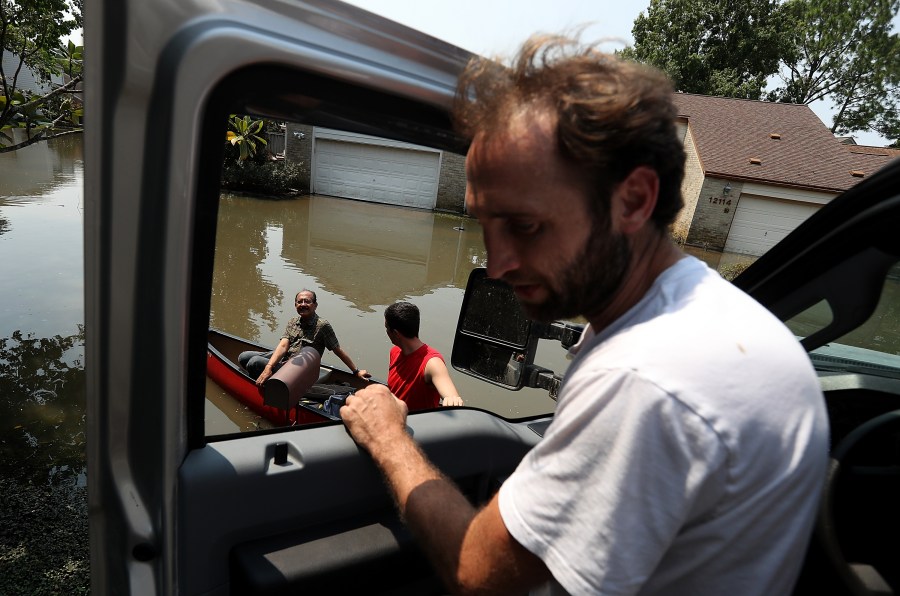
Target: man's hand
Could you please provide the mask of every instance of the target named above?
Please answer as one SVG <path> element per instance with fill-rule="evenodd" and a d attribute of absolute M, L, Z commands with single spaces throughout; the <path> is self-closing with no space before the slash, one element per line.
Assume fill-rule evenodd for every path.
<path fill-rule="evenodd" d="M 459 396 L 448 396 L 441 399 L 441 406 L 445 407 L 456 406 L 464 406 L 464 400 Z"/>
<path fill-rule="evenodd" d="M 350 434 L 357 443 L 371 453 L 378 447 L 379 442 L 390 444 L 398 434 L 405 435 L 406 418 L 408 411 L 406 404 L 397 398 L 382 384 L 373 384 L 349 396 L 339 413 Z"/>
<path fill-rule="evenodd" d="M 439 573 L 452 593 L 480 592 L 495 594 L 524 593 L 551 576 L 541 560 L 521 546 L 508 532 L 500 514 L 497 494 L 484 510 L 477 511 L 459 489 L 428 461 L 406 430 L 407 406 L 384 386 L 377 384 L 358 391 L 349 397 L 340 411 L 343 421 L 354 440 L 371 454 L 374 461 L 384 474 L 402 517 L 421 541 Z"/>
<path fill-rule="evenodd" d="M 265 382 L 272 376 L 273 372 L 272 367 L 267 365 L 259 376 L 256 381 L 256 386 L 262 387 Z"/>
<path fill-rule="evenodd" d="M 362 379 L 366 380 L 370 379 L 372 375 L 365 369 L 357 369 L 355 373 L 356 376 Z"/>

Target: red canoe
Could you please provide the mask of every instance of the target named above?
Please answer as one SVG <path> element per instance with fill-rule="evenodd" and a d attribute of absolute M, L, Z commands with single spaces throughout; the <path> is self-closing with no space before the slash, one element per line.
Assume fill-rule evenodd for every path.
<path fill-rule="evenodd" d="M 335 391 L 335 387 L 345 387 L 355 389 L 360 389 L 371 383 L 361 379 L 349 372 L 326 365 L 320 365 L 321 371 L 317 382 L 307 394 L 307 398 L 301 399 L 297 408 L 285 410 L 265 405 L 262 391 L 237 363 L 239 354 L 244 351 L 267 351 L 271 349 L 221 331 L 210 329 L 208 333 L 207 375 L 225 391 L 258 414 L 278 425 L 301 425 L 318 423 L 338 419 L 325 413 L 322 403 L 326 397 Z"/>

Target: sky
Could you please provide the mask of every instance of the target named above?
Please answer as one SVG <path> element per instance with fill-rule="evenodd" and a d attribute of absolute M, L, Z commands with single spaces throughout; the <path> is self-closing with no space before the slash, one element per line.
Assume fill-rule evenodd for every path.
<path fill-rule="evenodd" d="M 633 44 L 631 32 L 634 19 L 649 6 L 650 0 L 343 0 L 349 3 L 406 25 L 475 53 L 486 56 L 511 56 L 521 43 L 534 33 L 558 33 L 585 26 L 582 40 L 612 40 L 604 48 L 611 51 Z M 827 101 L 819 101 L 810 106 L 827 127 L 831 126 L 831 107 Z M 873 133 L 854 133 L 857 143 L 865 145 L 884 146 L 889 142 Z M 894 21 L 894 31 L 900 30 L 900 15 Z M 80 32 L 74 39 L 80 43 Z"/>
<path fill-rule="evenodd" d="M 343 0 L 349 3 L 396 21 L 480 55 L 491 56 L 507 56 L 513 54 L 520 43 L 536 32 L 557 33 L 583 25 L 588 25 L 582 37 L 584 41 L 613 38 L 621 41 L 603 47 L 611 51 L 633 43 L 631 31 L 635 18 L 649 6 L 649 0 Z M 889 142 L 873 133 L 854 133 L 857 144 L 884 146 Z M 810 106 L 827 127 L 831 126 L 830 104 L 821 101 Z M 895 32 L 900 26 L 899 19 L 895 19 Z"/>

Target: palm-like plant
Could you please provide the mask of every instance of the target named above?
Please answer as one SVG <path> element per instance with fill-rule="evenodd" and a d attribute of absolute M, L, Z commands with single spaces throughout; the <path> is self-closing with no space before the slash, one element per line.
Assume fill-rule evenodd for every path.
<path fill-rule="evenodd" d="M 249 116 L 244 116 L 230 115 L 228 124 L 229 128 L 226 134 L 226 142 L 237 148 L 239 151 L 238 161 L 242 161 L 256 156 L 259 144 L 263 146 L 267 145 L 267 141 L 264 137 L 259 135 L 265 124 L 263 120 L 254 120 Z"/>

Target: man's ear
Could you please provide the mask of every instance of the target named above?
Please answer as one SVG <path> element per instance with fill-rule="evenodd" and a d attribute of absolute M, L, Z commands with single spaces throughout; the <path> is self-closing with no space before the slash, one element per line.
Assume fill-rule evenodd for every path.
<path fill-rule="evenodd" d="M 659 179 L 657 173 L 648 166 L 638 166 L 616 187 L 612 194 L 611 214 L 616 223 L 619 232 L 625 234 L 632 234 L 641 230 L 650 219 L 657 203 L 659 188 Z"/>

